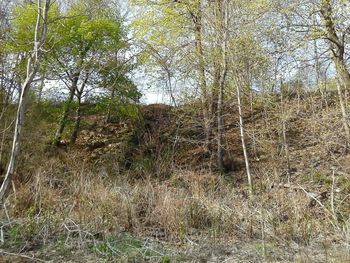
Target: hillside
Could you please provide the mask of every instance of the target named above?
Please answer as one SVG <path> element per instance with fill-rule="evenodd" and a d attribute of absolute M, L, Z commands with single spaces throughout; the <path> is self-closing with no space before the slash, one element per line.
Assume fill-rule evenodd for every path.
<path fill-rule="evenodd" d="M 225 127 L 225 170 L 223 174 L 218 173 L 212 158 L 206 154 L 201 146 L 204 139 L 201 114 L 192 104 L 176 108 L 161 104 L 140 106 L 138 118 L 106 123 L 103 117 L 95 114 L 85 117 L 79 137 L 75 146 L 63 143 L 58 148 L 44 144 L 33 147 L 35 140 L 44 142 L 45 133 L 39 131 L 31 140 L 25 142 L 26 151 L 23 157 L 28 165 L 19 169 L 12 191 L 6 203 L 6 210 L 2 210 L 2 237 L 5 242 L 1 249 L 7 253 L 2 262 L 27 262 L 29 257 L 57 262 L 259 262 L 350 262 L 348 250 L 350 202 L 349 165 L 350 157 L 345 147 L 339 111 L 330 97 L 327 108 L 321 105 L 321 99 L 309 93 L 299 101 L 292 97 L 287 103 L 289 112 L 284 116 L 289 157 L 287 160 L 280 132 L 281 112 L 278 107 L 262 108 L 258 106 L 252 111 L 247 107 L 244 114 L 255 194 L 249 200 L 236 108 L 226 104 Z"/>
<path fill-rule="evenodd" d="M 0 262 L 248 262 L 289 262 L 350 263 L 350 2 L 342 0 L 129 0 L 0 0 Z"/>

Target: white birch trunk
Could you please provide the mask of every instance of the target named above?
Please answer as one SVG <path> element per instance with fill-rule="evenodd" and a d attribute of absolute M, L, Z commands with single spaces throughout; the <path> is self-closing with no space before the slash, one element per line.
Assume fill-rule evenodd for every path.
<path fill-rule="evenodd" d="M 249 157 L 247 151 L 246 143 L 245 141 L 244 124 L 242 107 L 241 98 L 241 92 L 239 83 L 236 79 L 236 84 L 237 98 L 239 115 L 240 133 L 242 145 L 242 148 L 244 156 L 245 161 L 246 171 L 248 182 L 249 192 L 249 196 L 252 197 L 253 192 L 252 179 L 250 170 Z"/>
<path fill-rule="evenodd" d="M 38 0 L 37 3 L 38 12 L 35 29 L 34 44 L 33 51 L 28 60 L 27 67 L 27 75 L 25 80 L 22 85 L 21 92 L 19 99 L 18 106 L 15 123 L 15 127 L 10 158 L 4 180 L 1 186 L 0 191 L 0 201 L 4 201 L 3 200 L 8 189 L 11 184 L 16 164 L 16 161 L 20 152 L 20 142 L 23 126 L 24 125 L 25 109 L 26 104 L 30 87 L 33 80 L 39 69 L 40 63 L 40 59 L 42 55 L 41 49 L 46 39 L 47 33 L 47 25 L 48 11 L 50 3 L 50 0 L 46 0 L 44 6 L 41 0 Z"/>

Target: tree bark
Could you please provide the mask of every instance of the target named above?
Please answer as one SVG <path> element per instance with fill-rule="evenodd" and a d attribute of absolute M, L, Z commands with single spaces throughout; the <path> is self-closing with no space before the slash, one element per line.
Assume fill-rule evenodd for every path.
<path fill-rule="evenodd" d="M 115 95 L 115 90 L 116 89 L 112 88 L 111 94 L 110 97 L 111 102 L 110 100 L 108 107 L 108 110 L 105 122 L 108 123 L 112 122 L 111 121 L 111 114 L 113 102 Z"/>
<path fill-rule="evenodd" d="M 71 140 L 70 143 L 73 144 L 75 143 L 79 132 L 82 115 L 81 108 L 82 96 L 86 85 L 89 77 L 89 73 L 87 73 L 83 82 L 81 85 L 80 89 L 77 88 L 76 91 L 76 95 L 78 103 L 78 106 L 76 111 L 76 115 L 74 128 L 71 136 Z"/>
<path fill-rule="evenodd" d="M 1 171 L 2 163 L 2 159 L 4 147 L 6 135 L 7 127 L 7 120 L 6 118 L 4 125 L 4 127 L 2 131 L 1 141 L 0 146 L 0 169 Z"/>
<path fill-rule="evenodd" d="M 9 161 L 6 174 L 0 190 L 0 200 L 2 201 L 11 182 L 13 176 L 17 158 L 20 152 L 20 141 L 24 122 L 25 112 L 25 105 L 27 101 L 27 97 L 30 86 L 35 76 L 37 69 L 33 68 L 33 69 L 27 77 L 24 83 L 23 82 L 22 90 L 19 101 L 18 110 L 17 109 L 15 128 L 12 146 L 12 149 L 10 157 L 10 161 Z"/>
<path fill-rule="evenodd" d="M 217 142 L 217 157 L 218 167 L 219 171 L 223 172 L 223 134 L 224 130 L 223 111 L 223 105 L 224 93 L 227 71 L 228 66 L 227 59 L 227 52 L 228 30 L 228 10 L 227 1 L 223 0 L 218 2 L 219 20 L 219 25 L 220 29 L 218 32 L 223 36 L 221 43 L 222 43 L 221 48 L 222 57 L 221 66 L 222 71 L 220 73 L 219 89 L 219 93 L 217 105 L 217 122 L 218 127 Z"/>
<path fill-rule="evenodd" d="M 164 67 L 165 72 L 166 70 L 167 81 L 168 91 L 170 96 L 171 102 L 174 106 L 175 107 L 177 107 L 176 98 L 175 100 L 174 92 L 172 84 L 172 77 L 170 69 L 168 67 Z"/>
<path fill-rule="evenodd" d="M 328 40 L 330 44 L 330 50 L 332 54 L 332 58 L 338 75 L 346 91 L 350 90 L 350 74 L 346 64 L 345 55 L 345 32 L 343 35 L 339 35 L 336 28 L 336 23 L 333 17 L 333 8 L 331 0 L 321 0 L 321 9 L 320 11 L 323 17 L 323 22 L 325 26 Z M 346 144 L 348 145 L 350 141 L 350 135 L 346 105 L 343 98 L 341 88 L 341 86 L 338 82 L 338 94 L 340 102 L 343 119 L 343 123 L 347 140 Z"/>
<path fill-rule="evenodd" d="M 346 137 L 346 146 L 345 144 L 346 149 L 348 149 L 348 145 L 350 141 L 350 130 L 348 120 L 348 116 L 345 105 L 343 95 L 341 86 L 342 86 L 339 80 L 337 80 L 337 84 L 336 82 L 338 94 L 340 106 L 341 107 L 342 117 L 343 124 Z"/>
<path fill-rule="evenodd" d="M 45 80 L 46 74 L 45 72 L 42 76 L 42 77 L 39 88 L 38 95 L 38 103 L 40 104 L 42 100 L 43 88 L 44 90 L 45 84 Z"/>
<path fill-rule="evenodd" d="M 75 123 L 74 128 L 72 133 L 70 142 L 71 144 L 75 144 L 76 140 L 77 140 L 80 127 L 81 119 L 81 94 L 77 94 L 78 105 L 76 110 Z"/>
<path fill-rule="evenodd" d="M 77 82 L 75 84 L 73 83 L 71 88 L 69 91 L 69 96 L 66 102 L 65 103 L 63 112 L 61 120 L 60 120 L 58 129 L 57 129 L 54 141 L 54 145 L 59 146 L 60 143 L 62 138 L 62 135 L 66 126 L 69 115 L 70 108 L 74 98 Z"/>
<path fill-rule="evenodd" d="M 282 137 L 283 149 L 284 151 L 287 164 L 287 167 L 288 183 L 290 179 L 290 173 L 291 169 L 290 164 L 290 159 L 289 146 L 287 140 L 287 133 L 286 129 L 287 125 L 287 113 L 286 113 L 284 105 L 285 103 L 283 93 L 284 95 L 283 86 L 283 82 L 281 78 L 281 84 L 280 101 L 281 113 L 282 117 L 281 119 L 282 133 Z"/>
<path fill-rule="evenodd" d="M 250 170 L 249 157 L 247 151 L 247 149 L 245 139 L 244 124 L 242 107 L 241 98 L 241 94 L 240 85 L 237 79 L 236 80 L 236 85 L 237 99 L 239 115 L 240 133 L 242 145 L 242 148 L 244 156 L 245 161 L 246 171 L 248 182 L 248 186 L 249 196 L 252 197 L 253 191 L 252 179 Z"/>
<path fill-rule="evenodd" d="M 207 84 L 205 70 L 205 61 L 203 45 L 202 40 L 202 2 L 203 1 L 199 0 L 195 12 L 190 12 L 191 17 L 193 21 L 195 30 L 195 41 L 196 53 L 198 57 L 198 63 L 199 83 L 201 92 L 202 108 L 204 123 L 205 141 L 204 148 L 206 153 L 210 153 L 210 147 L 211 125 L 210 103 L 209 94 L 207 88 Z"/>

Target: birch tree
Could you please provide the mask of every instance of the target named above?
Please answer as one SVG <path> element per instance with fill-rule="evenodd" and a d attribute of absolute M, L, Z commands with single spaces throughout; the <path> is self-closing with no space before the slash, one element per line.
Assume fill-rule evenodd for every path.
<path fill-rule="evenodd" d="M 0 189 L 0 200 L 3 200 L 12 180 L 16 165 L 17 159 L 20 153 L 20 143 L 25 116 L 26 104 L 31 85 L 39 69 L 44 52 L 43 47 L 47 37 L 48 27 L 48 14 L 51 3 L 51 0 L 37 0 L 37 15 L 34 33 L 33 45 L 33 49 L 28 55 L 26 77 L 21 87 L 21 91 L 19 96 L 18 107 L 16 116 L 14 133 L 13 137 L 11 154 L 4 180 Z"/>

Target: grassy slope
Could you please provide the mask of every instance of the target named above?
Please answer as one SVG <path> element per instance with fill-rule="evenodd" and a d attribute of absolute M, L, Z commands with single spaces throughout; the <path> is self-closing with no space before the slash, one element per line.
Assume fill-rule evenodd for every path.
<path fill-rule="evenodd" d="M 204 154 L 201 144 L 203 138 L 200 115 L 193 105 L 176 110 L 162 105 L 149 106 L 142 109 L 144 120 L 104 125 L 99 116 L 86 117 L 84 129 L 76 146 L 65 149 L 53 149 L 41 143 L 26 142 L 26 152 L 22 157 L 26 164 L 21 166 L 15 182 L 15 190 L 7 200 L 6 210 L 1 211 L 2 231 L 5 241 L 2 246 L 3 251 L 59 262 L 103 262 L 107 261 L 136 262 L 176 262 L 181 261 L 204 262 L 259 262 L 263 261 L 284 262 L 349 262 L 350 202 L 349 164 L 350 156 L 346 153 L 339 109 L 329 100 L 328 107 L 321 99 L 308 96 L 298 103 L 295 99 L 288 101 L 283 114 L 274 98 L 267 99 L 260 105 L 272 105 L 265 107 L 256 105 L 252 114 L 246 109 L 245 118 L 256 193 L 250 202 L 247 196 L 245 175 L 235 108 L 227 106 L 225 142 L 226 146 L 225 163 L 228 173 L 220 175 L 210 170 L 210 158 Z M 287 160 L 281 134 L 281 120 L 286 121 L 290 170 L 287 169 Z M 13 255 L 6 255 L 2 260 L 12 262 L 21 259 Z M 32 134 L 32 138 L 43 138 L 44 129 Z"/>

